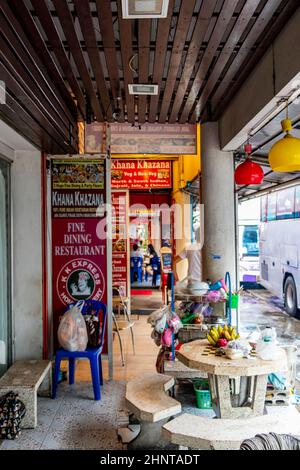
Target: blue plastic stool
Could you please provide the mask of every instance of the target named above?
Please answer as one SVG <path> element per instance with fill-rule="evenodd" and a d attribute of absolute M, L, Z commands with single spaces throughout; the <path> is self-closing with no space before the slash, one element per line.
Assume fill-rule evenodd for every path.
<path fill-rule="evenodd" d="M 106 323 L 106 305 L 98 301 L 87 301 L 88 306 L 93 306 L 93 308 L 99 312 L 102 311 L 102 322 L 101 342 L 99 347 L 89 347 L 84 351 L 76 351 L 72 352 L 61 348 L 56 351 L 54 374 L 52 390 L 52 398 L 56 399 L 57 387 L 59 382 L 60 366 L 61 360 L 65 359 L 69 359 L 69 384 L 72 385 L 75 381 L 75 362 L 76 358 L 86 358 L 90 360 L 92 378 L 94 394 L 94 397 L 97 401 L 101 399 L 100 385 L 103 385 L 102 362 L 101 356 L 103 348 Z M 86 306 L 82 310 L 83 315 L 85 313 L 87 306 Z"/>

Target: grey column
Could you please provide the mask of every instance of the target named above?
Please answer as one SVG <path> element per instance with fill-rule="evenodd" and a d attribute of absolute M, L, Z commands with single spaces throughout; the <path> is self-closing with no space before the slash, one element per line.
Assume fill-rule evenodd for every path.
<path fill-rule="evenodd" d="M 204 244 L 202 252 L 203 258 L 203 280 L 209 279 L 215 281 L 225 276 L 228 270 L 231 276 L 232 287 L 235 288 L 236 280 L 236 266 L 235 259 L 236 255 L 235 240 L 235 211 L 233 153 L 229 152 L 225 152 L 220 149 L 218 126 L 218 122 L 210 122 L 201 126 L 201 149 L 202 171 L 202 202 L 204 205 Z"/>

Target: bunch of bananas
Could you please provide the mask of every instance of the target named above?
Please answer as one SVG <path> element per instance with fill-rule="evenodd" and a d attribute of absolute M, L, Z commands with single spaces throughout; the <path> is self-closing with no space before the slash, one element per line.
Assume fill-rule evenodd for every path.
<path fill-rule="evenodd" d="M 241 338 L 239 337 L 241 336 L 237 333 L 235 328 L 231 326 L 225 325 L 223 328 L 220 324 L 217 329 L 215 326 L 211 329 L 207 336 L 207 338 L 210 344 L 214 346 L 218 346 L 218 341 L 224 339 L 227 341 L 230 341 Z"/>

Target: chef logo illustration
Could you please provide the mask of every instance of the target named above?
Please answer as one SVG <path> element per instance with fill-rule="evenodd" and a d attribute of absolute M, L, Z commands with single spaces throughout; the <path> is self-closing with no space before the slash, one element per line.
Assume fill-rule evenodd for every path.
<path fill-rule="evenodd" d="M 73 272 L 70 276 L 67 284 L 68 290 L 72 297 L 79 300 L 80 299 L 85 300 L 89 298 L 92 294 L 94 290 L 94 280 L 90 274 L 86 271 L 78 271 Z"/>
<path fill-rule="evenodd" d="M 101 300 L 105 289 L 105 280 L 102 271 L 98 265 L 90 260 L 82 259 L 77 259 L 71 261 L 64 265 L 59 274 L 57 280 L 57 293 L 62 303 L 67 305 L 75 301 L 91 299 L 96 300 Z"/>

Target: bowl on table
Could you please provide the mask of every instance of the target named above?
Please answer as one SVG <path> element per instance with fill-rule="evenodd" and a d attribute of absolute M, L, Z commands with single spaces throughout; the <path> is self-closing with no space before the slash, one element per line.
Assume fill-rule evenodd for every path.
<path fill-rule="evenodd" d="M 225 351 L 226 357 L 230 358 L 231 359 L 239 359 L 243 357 L 244 355 L 243 350 L 239 349 L 234 349 L 226 348 Z"/>
<path fill-rule="evenodd" d="M 199 281 L 191 280 L 190 279 L 187 285 L 187 290 L 193 295 L 204 295 L 208 292 L 209 288 L 209 286 L 207 283 Z"/>

